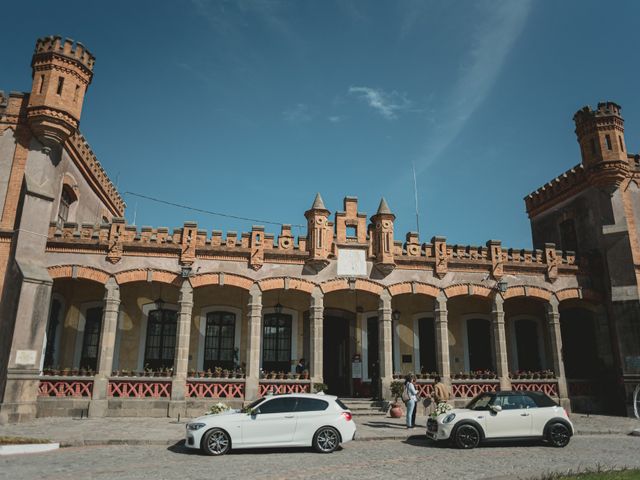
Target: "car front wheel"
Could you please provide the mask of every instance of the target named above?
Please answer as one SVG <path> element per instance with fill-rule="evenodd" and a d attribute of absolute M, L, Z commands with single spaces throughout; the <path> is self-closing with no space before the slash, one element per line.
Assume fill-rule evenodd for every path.
<path fill-rule="evenodd" d="M 555 423 L 550 425 L 548 429 L 547 440 L 552 446 L 560 448 L 565 447 L 569 443 L 571 434 L 568 427 L 561 423 Z"/>
<path fill-rule="evenodd" d="M 454 442 L 457 447 L 461 449 L 472 449 L 479 445 L 480 439 L 480 433 L 478 429 L 473 425 L 465 424 L 457 428 L 455 435 Z"/>
<path fill-rule="evenodd" d="M 209 455 L 216 456 L 223 455 L 230 451 L 231 445 L 231 440 L 227 432 L 221 429 L 216 428 L 207 432 L 203 438 L 202 443 L 202 450 Z"/>
<path fill-rule="evenodd" d="M 315 450 L 321 453 L 331 453 L 339 446 L 340 440 L 339 434 L 334 428 L 330 427 L 323 427 L 318 430 L 314 436 L 313 442 L 313 446 Z"/>

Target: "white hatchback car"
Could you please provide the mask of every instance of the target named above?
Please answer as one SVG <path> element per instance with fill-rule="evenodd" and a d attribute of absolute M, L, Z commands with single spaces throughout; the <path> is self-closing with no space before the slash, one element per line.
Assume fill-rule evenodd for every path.
<path fill-rule="evenodd" d="M 232 410 L 219 414 L 207 415 L 191 420 L 186 426 L 186 447 L 200 449 L 205 453 L 211 455 L 222 455 L 234 448 L 297 447 L 312 446 L 320 453 L 331 453 L 342 443 L 350 442 L 355 436 L 356 426 L 349 409 L 335 396 L 319 394 L 289 394 L 285 395 L 268 396 L 255 401 L 243 410 Z"/>
<path fill-rule="evenodd" d="M 545 441 L 556 447 L 565 447 L 575 431 L 566 411 L 545 394 L 537 392 L 523 392 L 503 391 L 492 393 L 485 393 L 476 397 L 463 409 L 454 409 L 435 418 L 429 418 L 427 422 L 427 437 L 436 441 L 449 441 L 459 448 L 468 449 L 476 447 L 481 441 L 500 440 L 512 440 L 537 439 Z"/>

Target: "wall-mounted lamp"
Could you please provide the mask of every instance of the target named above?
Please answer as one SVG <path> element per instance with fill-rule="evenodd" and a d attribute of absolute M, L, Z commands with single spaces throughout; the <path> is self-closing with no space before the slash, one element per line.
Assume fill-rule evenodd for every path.
<path fill-rule="evenodd" d="M 188 278 L 191 276 L 192 268 L 191 266 L 182 266 L 181 271 L 181 277 L 184 278 Z"/>
<path fill-rule="evenodd" d="M 400 319 L 401 313 L 399 310 L 393 310 L 392 315 L 392 319 L 397 322 Z"/>
<path fill-rule="evenodd" d="M 274 306 L 274 310 L 276 314 L 281 314 L 283 310 L 283 306 L 279 302 Z"/>
<path fill-rule="evenodd" d="M 497 288 L 500 293 L 504 293 L 507 291 L 508 285 L 506 281 L 504 280 L 500 280 L 497 284 Z"/>
<path fill-rule="evenodd" d="M 158 297 L 155 301 L 156 306 L 158 310 L 163 311 L 165 302 L 164 301 L 161 297 Z"/>

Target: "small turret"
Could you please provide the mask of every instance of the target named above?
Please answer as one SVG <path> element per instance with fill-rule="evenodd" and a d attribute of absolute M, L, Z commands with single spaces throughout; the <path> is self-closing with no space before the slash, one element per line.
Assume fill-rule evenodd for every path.
<path fill-rule="evenodd" d="M 612 101 L 598 103 L 597 109 L 593 110 L 590 106 L 585 106 L 574 115 L 577 139 L 580 145 L 583 166 L 590 174 L 592 184 L 608 188 L 616 188 L 626 175 L 628 164 L 624 134 L 624 120 L 621 114 L 621 107 Z"/>
<path fill-rule="evenodd" d="M 63 40 L 58 36 L 51 36 L 37 40 L 32 60 L 33 82 L 27 110 L 29 123 L 35 135 L 45 144 L 62 144 L 77 130 L 87 87 L 91 83 L 95 58 L 81 43 L 68 39 Z"/>
<path fill-rule="evenodd" d="M 321 270 L 329 263 L 328 259 L 333 238 L 330 224 L 328 220 L 330 212 L 326 208 L 319 192 L 317 193 L 312 206 L 309 210 L 305 212 L 308 227 L 307 236 L 307 249 L 309 253 L 307 264 L 317 271 Z"/>
<path fill-rule="evenodd" d="M 388 274 L 395 268 L 394 251 L 394 224 L 395 216 L 391 211 L 385 199 L 382 198 L 375 216 L 370 217 L 374 227 L 372 231 L 373 239 L 373 254 L 375 257 L 375 265 L 383 274 Z"/>

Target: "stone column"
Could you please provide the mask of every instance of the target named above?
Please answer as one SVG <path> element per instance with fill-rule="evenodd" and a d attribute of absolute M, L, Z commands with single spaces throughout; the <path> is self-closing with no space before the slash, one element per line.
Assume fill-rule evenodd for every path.
<path fill-rule="evenodd" d="M 434 317 L 435 321 L 436 359 L 438 372 L 444 384 L 450 387 L 451 383 L 449 349 L 448 315 L 447 308 L 447 298 L 441 293 L 435 300 Z"/>
<path fill-rule="evenodd" d="M 492 304 L 491 320 L 493 340 L 495 351 L 495 358 L 497 373 L 500 383 L 500 390 L 511 390 L 511 383 L 509 375 L 507 348 L 503 305 L 504 300 L 500 294 L 496 294 L 493 299 Z"/>
<path fill-rule="evenodd" d="M 178 320 L 177 324 L 176 339 L 171 396 L 169 411 L 169 416 L 186 415 L 186 383 L 189 355 L 190 334 L 192 318 L 193 300 L 193 287 L 188 279 L 184 279 L 180 290 Z"/>
<path fill-rule="evenodd" d="M 120 304 L 120 289 L 114 278 L 110 278 L 105 285 L 105 291 L 102 322 L 98 357 L 97 362 L 97 371 L 94 379 L 92 397 L 89 407 L 89 415 L 93 417 L 102 417 L 106 416 L 108 408 L 108 398 L 107 394 L 109 377 L 112 373 L 116 334 L 117 328 Z"/>
<path fill-rule="evenodd" d="M 312 383 L 323 383 L 323 323 L 324 317 L 323 294 L 320 288 L 316 287 L 311 295 L 310 304 L 310 357 L 309 361 L 310 369 L 310 376 Z"/>
<path fill-rule="evenodd" d="M 391 296 L 388 290 L 384 290 L 380 296 L 378 318 L 379 316 L 379 370 L 381 386 L 380 391 L 382 399 L 387 399 L 391 398 L 390 386 L 392 381 L 393 370 L 392 331 L 392 317 Z"/>
<path fill-rule="evenodd" d="M 558 309 L 558 302 L 554 297 L 546 304 L 547 314 L 547 323 L 554 369 L 558 383 L 558 392 L 561 405 L 568 411 L 570 410 L 570 402 L 568 396 L 568 392 L 567 383 L 562 355 L 562 341 L 560 323 L 560 315 Z"/>
<path fill-rule="evenodd" d="M 251 289 L 247 307 L 248 307 L 248 314 L 249 324 L 247 341 L 246 364 L 245 401 L 252 401 L 258 398 L 259 386 L 260 360 L 262 329 L 262 293 L 257 285 L 253 285 Z"/>

